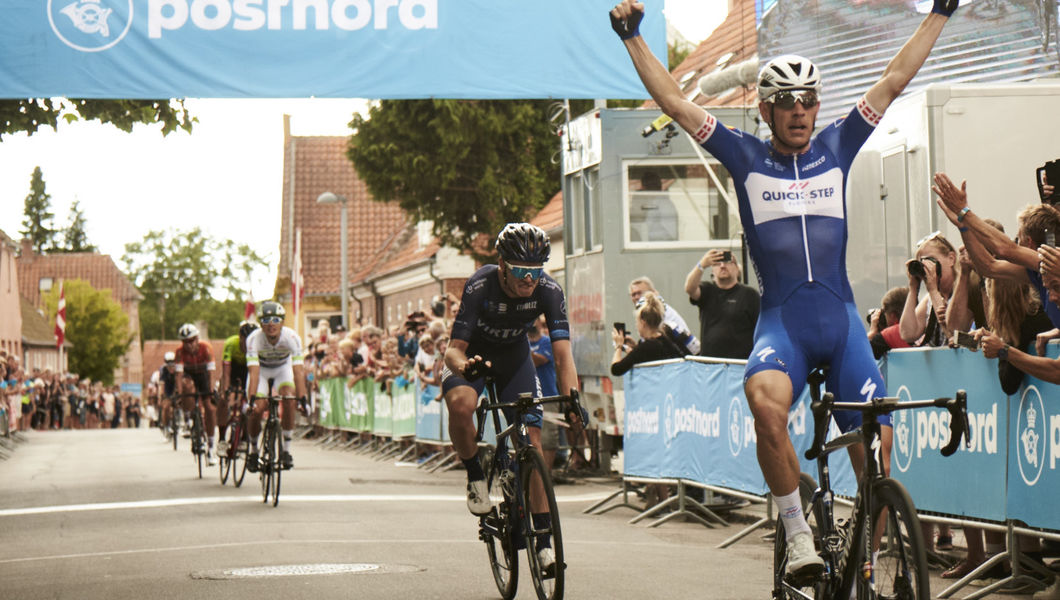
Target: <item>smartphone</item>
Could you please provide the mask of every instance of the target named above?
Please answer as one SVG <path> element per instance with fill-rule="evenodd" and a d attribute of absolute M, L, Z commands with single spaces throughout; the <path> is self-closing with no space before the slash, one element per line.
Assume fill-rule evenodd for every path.
<path fill-rule="evenodd" d="M 1052 247 L 1056 247 L 1056 243 L 1055 232 L 1049 229 L 1045 229 L 1045 245 Z"/>
<path fill-rule="evenodd" d="M 733 260 L 733 255 L 731 251 L 723 251 L 722 256 L 722 261 L 725 262 L 732 262 Z"/>
<path fill-rule="evenodd" d="M 952 341 L 954 346 L 963 347 L 974 351 L 978 351 L 978 345 L 973 334 L 958 330 L 953 332 L 953 337 Z"/>
<path fill-rule="evenodd" d="M 624 336 L 627 332 L 625 323 L 619 322 L 614 322 L 613 324 L 614 328 Z"/>

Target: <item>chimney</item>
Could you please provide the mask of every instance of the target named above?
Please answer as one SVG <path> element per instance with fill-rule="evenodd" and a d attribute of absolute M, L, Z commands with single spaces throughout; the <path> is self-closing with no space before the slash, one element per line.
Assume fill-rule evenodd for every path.
<path fill-rule="evenodd" d="M 33 250 L 33 244 L 31 239 L 27 237 L 23 237 L 20 241 L 21 247 L 19 257 L 28 262 L 32 261 L 35 254 Z"/>

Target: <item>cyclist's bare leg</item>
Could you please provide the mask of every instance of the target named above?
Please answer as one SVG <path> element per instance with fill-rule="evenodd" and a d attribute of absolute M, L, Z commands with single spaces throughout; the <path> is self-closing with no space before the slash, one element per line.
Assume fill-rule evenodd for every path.
<path fill-rule="evenodd" d="M 549 509 L 547 499 L 541 479 L 536 473 L 531 482 L 531 513 L 546 513 Z M 549 453 L 554 457 L 555 451 L 542 452 L 541 447 L 541 428 L 528 426 L 527 429 L 530 443 L 543 457 L 547 459 Z M 550 462 L 545 460 L 546 468 L 549 468 Z"/>
<path fill-rule="evenodd" d="M 216 408 L 216 422 L 219 428 L 223 428 L 227 426 L 230 416 L 230 411 L 229 404 L 233 399 L 235 395 L 227 390 L 218 402 Z M 221 435 L 224 435 L 222 431 Z"/>
<path fill-rule="evenodd" d="M 284 398 L 282 402 L 281 418 L 282 442 L 283 451 L 290 453 L 290 444 L 293 434 L 297 412 L 296 399 L 292 398 Z M 281 394 L 290 396 L 296 392 L 292 383 L 290 386 L 281 386 Z"/>
<path fill-rule="evenodd" d="M 792 388 L 790 380 L 785 373 L 775 370 L 766 370 L 755 373 L 745 384 L 745 392 L 751 413 L 754 417 L 758 461 L 767 484 L 775 497 L 784 496 L 798 489 L 800 467 L 787 428 L 789 412 L 792 400 Z"/>
<path fill-rule="evenodd" d="M 208 440 L 208 447 L 212 450 L 215 438 L 217 426 L 217 422 L 214 404 L 214 400 L 212 396 L 208 396 L 200 399 L 200 404 L 203 411 L 205 434 Z"/>
<path fill-rule="evenodd" d="M 474 420 L 474 413 L 478 403 L 478 395 L 472 387 L 461 385 L 453 388 L 446 393 L 445 398 L 449 414 L 449 430 L 451 442 L 459 457 L 463 460 L 468 460 L 477 455 L 478 447 L 475 438 L 477 431 Z"/>
<path fill-rule="evenodd" d="M 249 413 L 248 418 L 248 429 L 249 439 L 253 448 L 257 449 L 257 439 L 261 432 L 261 423 L 267 406 L 267 402 L 265 398 L 260 396 L 255 398 L 252 409 Z"/>

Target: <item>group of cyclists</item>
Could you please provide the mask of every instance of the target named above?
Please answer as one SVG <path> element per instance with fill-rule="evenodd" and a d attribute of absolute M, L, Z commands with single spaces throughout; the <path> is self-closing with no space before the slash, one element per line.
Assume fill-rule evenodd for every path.
<path fill-rule="evenodd" d="M 284 395 L 281 414 L 283 436 L 280 461 L 284 469 L 291 469 L 294 465 L 290 447 L 295 421 L 295 398 L 304 398 L 306 391 L 303 367 L 303 353 L 298 336 L 293 330 L 283 325 L 287 313 L 281 304 L 267 300 L 259 307 L 258 322 L 242 321 L 237 334 L 227 338 L 224 345 L 221 375 L 216 377 L 216 364 L 210 344 L 201 340 L 198 328 L 189 322 L 179 327 L 180 346 L 164 354 L 164 365 L 151 377 L 158 390 L 161 409 L 160 425 L 165 431 L 174 422 L 173 413 L 179 407 L 187 416 L 196 409 L 196 396 L 202 401 L 198 404 L 206 432 L 206 465 L 216 465 L 215 443 L 217 427 L 224 428 L 234 411 L 247 414 L 250 449 L 247 459 L 247 470 L 257 472 L 259 467 L 258 438 L 269 394 Z M 178 431 L 168 430 L 166 435 L 181 435 Z M 267 383 L 271 380 L 274 387 L 270 390 Z M 255 399 L 252 406 L 247 398 Z"/>

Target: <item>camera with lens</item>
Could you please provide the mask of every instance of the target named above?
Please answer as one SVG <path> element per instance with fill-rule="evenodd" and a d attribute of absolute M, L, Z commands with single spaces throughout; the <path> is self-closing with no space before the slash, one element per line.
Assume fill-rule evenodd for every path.
<path fill-rule="evenodd" d="M 428 324 L 426 314 L 422 311 L 416 311 L 409 314 L 405 323 L 404 326 L 406 330 L 419 332 L 426 329 Z"/>
<path fill-rule="evenodd" d="M 1043 166 L 1036 169 L 1036 183 L 1042 203 L 1054 204 L 1060 201 L 1060 197 L 1055 190 L 1060 188 L 1060 159 L 1046 162 Z M 1046 183 L 1054 187 L 1054 193 L 1050 195 L 1046 195 L 1044 188 Z M 1043 182 L 1043 172 L 1045 177 Z"/>
<path fill-rule="evenodd" d="M 923 281 L 926 275 L 925 268 L 922 260 L 932 261 L 935 265 L 936 276 L 936 280 L 941 279 L 941 265 L 938 260 L 929 256 L 924 258 L 921 260 L 919 259 L 911 261 L 907 264 L 908 273 L 912 276 Z"/>

